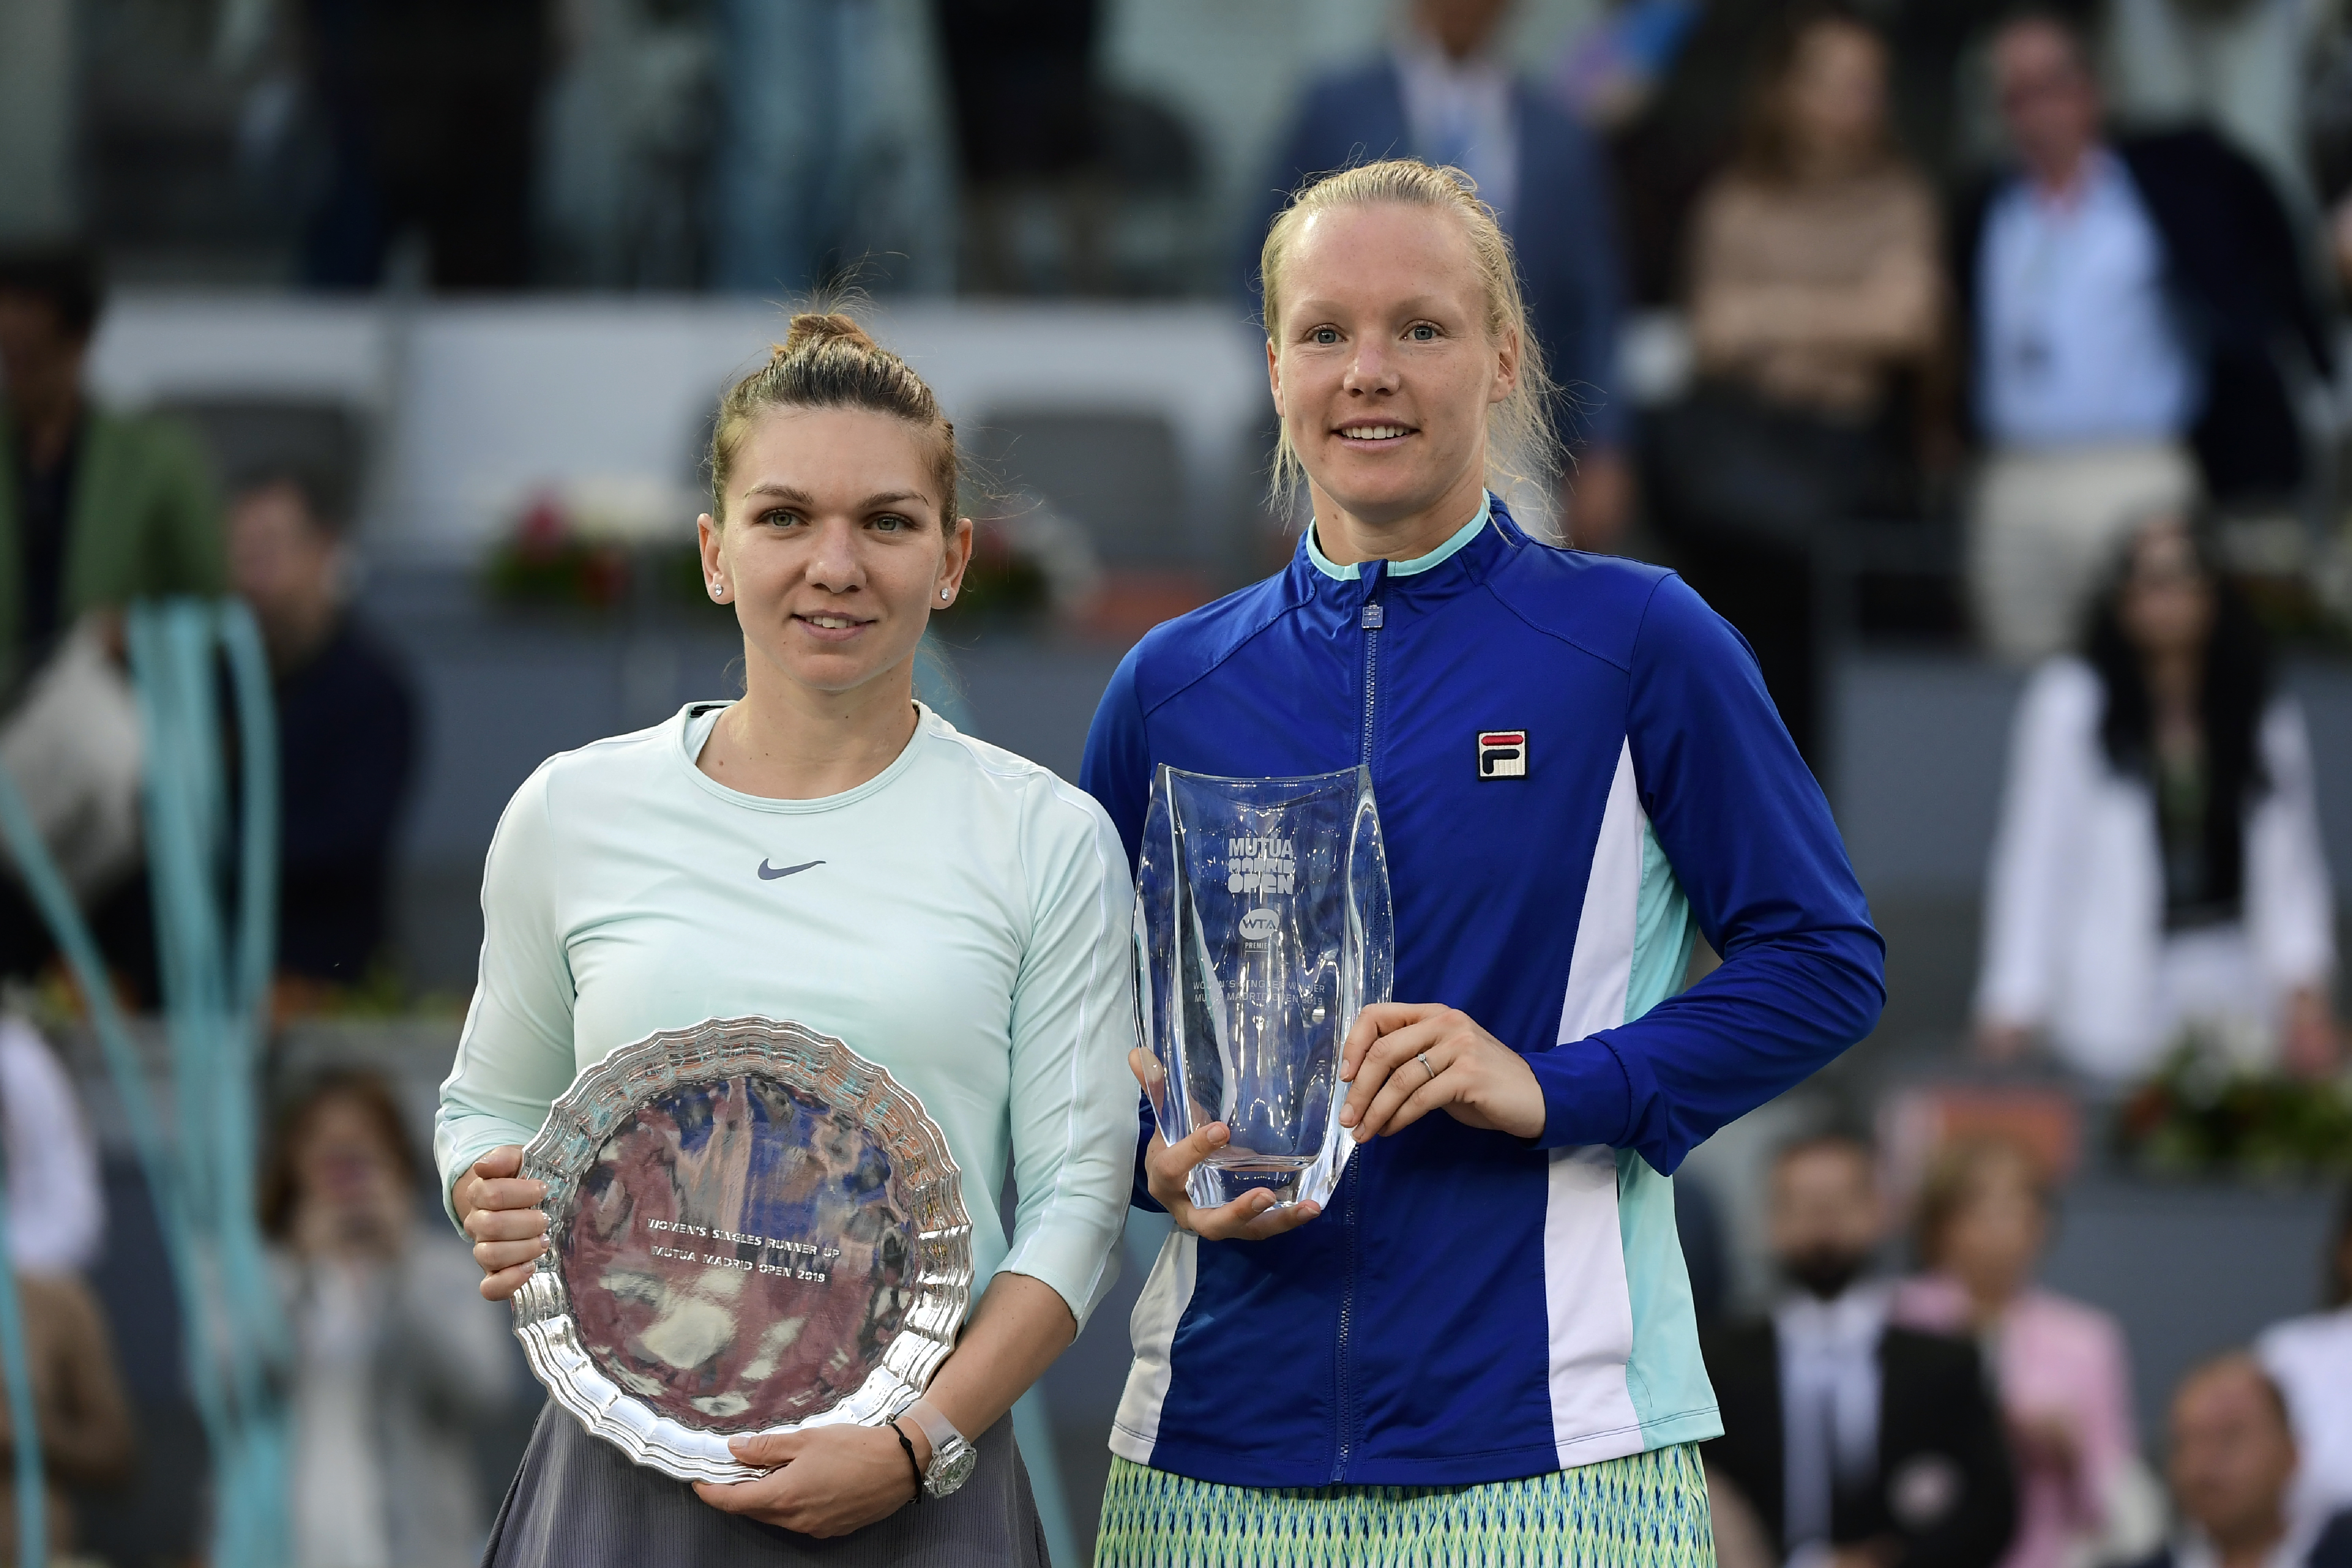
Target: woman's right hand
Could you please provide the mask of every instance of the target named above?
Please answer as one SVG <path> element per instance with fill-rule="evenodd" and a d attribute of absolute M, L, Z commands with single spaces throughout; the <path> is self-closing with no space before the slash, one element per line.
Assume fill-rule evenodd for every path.
<path fill-rule="evenodd" d="M 1273 1193 L 1260 1189 L 1217 1208 L 1199 1208 L 1191 1203 L 1184 1185 L 1191 1172 L 1229 1140 L 1230 1132 L 1223 1123 L 1210 1123 L 1171 1146 L 1155 1130 L 1143 1159 L 1148 1190 L 1169 1214 L 1178 1229 L 1193 1233 L 1204 1240 L 1264 1239 L 1301 1226 L 1320 1214 L 1320 1206 L 1309 1201 L 1277 1209 Z M 1130 1051 L 1130 1068 L 1148 1092 L 1155 1087 L 1158 1064 L 1140 1048 Z"/>
<path fill-rule="evenodd" d="M 478 1289 L 485 1300 L 508 1300 L 530 1276 L 534 1260 L 547 1249 L 548 1217 L 539 1207 L 547 1192 L 544 1183 L 520 1177 L 522 1148 L 512 1144 L 498 1147 L 478 1160 L 452 1188 L 452 1201 L 461 1226 L 474 1241 L 473 1254 L 486 1275 Z"/>

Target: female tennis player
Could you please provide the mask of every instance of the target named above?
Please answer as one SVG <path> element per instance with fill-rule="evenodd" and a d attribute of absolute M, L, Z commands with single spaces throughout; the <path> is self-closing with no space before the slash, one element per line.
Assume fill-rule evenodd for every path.
<path fill-rule="evenodd" d="M 921 1403 L 892 1427 L 831 1426 L 732 1445 L 761 1479 L 692 1488 L 636 1466 L 551 1405 L 501 1510 L 486 1563 L 530 1564 L 1043 1563 L 1039 1525 L 1005 1414 L 1073 1337 L 1106 1281 L 1127 1203 L 1133 1161 L 1129 873 L 1101 808 L 1034 763 L 961 735 L 911 699 L 912 661 L 930 612 L 953 602 L 971 552 L 971 522 L 957 519 L 954 431 L 916 374 L 842 316 L 799 315 L 770 363 L 737 384 L 720 405 L 710 455 L 712 510 L 699 520 L 702 571 L 712 598 L 733 605 L 744 637 L 745 694 L 739 702 L 695 702 L 662 725 L 551 758 L 520 788 L 502 818 L 487 863 L 480 977 L 436 1123 L 436 1154 L 453 1216 L 474 1241 L 490 1299 L 511 1296 L 545 1247 L 541 1184 L 519 1177 L 520 1150 L 579 1070 L 654 1032 L 746 1014 L 797 1021 L 845 1040 L 919 1097 L 961 1170 L 982 1298 Z M 1020 1198 L 1009 1238 L 993 1203 L 1011 1164 Z"/>
<path fill-rule="evenodd" d="M 1817 1069 L 1869 1029 L 1883 1005 L 1883 952 L 1822 795 L 1776 715 L 1746 645 L 1672 574 L 1532 540 L 1489 488 L 1544 476 L 1547 388 L 1506 241 L 1491 212 L 1455 172 L 1394 160 L 1352 168 L 1302 189 L 1271 226 L 1261 258 L 1268 363 L 1286 478 L 1304 469 L 1314 521 L 1283 574 L 1153 631 L 1119 667 L 1093 723 L 1083 777 L 1135 852 L 1155 766 L 1255 777 L 1370 766 L 1383 826 L 1396 922 L 1395 1002 L 1367 1007 L 1345 1039 L 1346 1123 L 1360 1142 L 1326 1213 L 1255 1194 L 1210 1212 L 1186 1203 L 1181 1178 L 1227 1135 L 1214 1125 L 1172 1147 L 1147 1139 L 1142 1201 L 1177 1221 L 1133 1318 L 1135 1362 L 1117 1419 L 1097 1560 L 1101 1568 L 1198 1563 L 1709 1563 L 1714 1558 L 1697 1442 L 1719 1434 L 1675 1225 L 1670 1175 L 1699 1140 Z M 1696 934 L 1724 957 L 1712 975 L 1683 989 Z"/>

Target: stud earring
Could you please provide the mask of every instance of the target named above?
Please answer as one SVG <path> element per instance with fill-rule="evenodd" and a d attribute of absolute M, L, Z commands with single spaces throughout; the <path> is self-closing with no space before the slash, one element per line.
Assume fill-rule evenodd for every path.
<path fill-rule="evenodd" d="M 720 600 L 723 595 L 722 583 L 714 579 L 709 585 L 710 594 L 714 600 Z"/>
<path fill-rule="evenodd" d="M 950 591 L 947 588 L 943 587 L 940 591 L 940 599 L 944 602 L 948 601 L 950 596 Z"/>

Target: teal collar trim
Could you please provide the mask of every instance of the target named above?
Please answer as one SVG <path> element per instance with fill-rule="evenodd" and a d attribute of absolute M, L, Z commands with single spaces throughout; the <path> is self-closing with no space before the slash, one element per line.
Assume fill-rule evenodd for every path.
<path fill-rule="evenodd" d="M 1424 573 L 1441 565 L 1474 540 L 1491 520 L 1492 496 L 1484 496 L 1477 513 L 1438 548 L 1415 559 L 1390 563 L 1386 575 L 1392 577 L 1410 576 Z M 1305 537 L 1305 547 L 1312 563 L 1324 576 L 1339 581 L 1356 581 L 1361 576 L 1359 563 L 1338 564 L 1329 560 L 1319 548 L 1314 526 L 1311 521 Z"/>

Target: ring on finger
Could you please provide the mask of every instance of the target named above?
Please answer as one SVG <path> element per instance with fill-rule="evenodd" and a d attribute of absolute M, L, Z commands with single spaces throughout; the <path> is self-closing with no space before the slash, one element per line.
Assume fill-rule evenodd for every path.
<path fill-rule="evenodd" d="M 1423 1066 L 1431 1081 L 1438 1075 L 1438 1070 L 1430 1062 L 1425 1053 L 1416 1053 L 1415 1059 Z"/>

